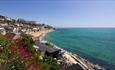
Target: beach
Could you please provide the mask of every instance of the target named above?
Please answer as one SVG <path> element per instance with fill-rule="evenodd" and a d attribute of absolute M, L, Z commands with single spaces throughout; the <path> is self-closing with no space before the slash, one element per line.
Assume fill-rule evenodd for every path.
<path fill-rule="evenodd" d="M 70 66 L 74 64 L 77 64 L 83 68 L 83 70 L 93 70 L 97 69 L 98 70 L 104 70 L 104 68 L 96 64 L 94 64 L 85 59 L 84 59 L 81 57 L 77 55 L 67 51 L 57 46 L 50 42 L 47 42 L 51 44 L 49 45 L 54 45 L 52 46 L 58 49 L 61 49 L 61 53 L 62 51 L 63 53 L 62 57 L 65 59 L 66 59 L 66 63 Z M 44 31 L 34 32 L 29 34 L 36 38 L 37 37 L 39 37 L 40 41 L 42 41 L 47 33 L 54 31 L 55 30 L 42 30 Z M 94 68 L 95 68 L 95 69 L 94 69 Z"/>
<path fill-rule="evenodd" d="M 34 32 L 32 32 L 28 33 L 35 37 L 42 37 L 49 32 L 55 31 L 52 29 L 48 29 L 50 30 L 45 30 Z"/>
<path fill-rule="evenodd" d="M 29 34 L 35 38 L 39 38 L 41 40 L 44 38 L 47 33 L 54 31 L 53 29 L 48 29 L 50 30 L 44 30 L 35 32 L 31 32 L 27 33 Z"/>

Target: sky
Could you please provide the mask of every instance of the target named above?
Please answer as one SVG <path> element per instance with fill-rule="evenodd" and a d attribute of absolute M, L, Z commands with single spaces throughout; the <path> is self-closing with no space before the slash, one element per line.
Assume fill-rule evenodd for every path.
<path fill-rule="evenodd" d="M 115 1 L 113 0 L 0 0 L 0 15 L 3 15 L 8 16 L 14 18 L 22 18 L 28 20 L 33 20 L 39 22 L 40 22 L 51 25 L 55 27 L 115 27 Z"/>

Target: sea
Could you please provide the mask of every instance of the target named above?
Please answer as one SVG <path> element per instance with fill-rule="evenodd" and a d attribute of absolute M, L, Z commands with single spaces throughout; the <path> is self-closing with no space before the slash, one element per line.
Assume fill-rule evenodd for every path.
<path fill-rule="evenodd" d="M 115 28 L 57 28 L 56 30 L 47 34 L 45 38 L 47 40 L 50 42 L 51 42 L 59 47 L 60 47 L 68 51 L 78 55 L 82 57 L 95 64 L 97 64 L 104 67 L 107 70 L 115 70 Z"/>

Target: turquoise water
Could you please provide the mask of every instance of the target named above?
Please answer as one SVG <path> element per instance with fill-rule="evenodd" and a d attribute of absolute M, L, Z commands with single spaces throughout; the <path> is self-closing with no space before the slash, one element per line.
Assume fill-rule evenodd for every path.
<path fill-rule="evenodd" d="M 55 44 L 60 47 L 72 52 L 79 55 L 88 60 L 92 62 L 103 66 L 108 70 L 115 70 L 115 28 L 59 28 L 61 29 L 56 29 L 56 31 L 49 33 L 46 35 L 46 39 L 51 42 Z"/>

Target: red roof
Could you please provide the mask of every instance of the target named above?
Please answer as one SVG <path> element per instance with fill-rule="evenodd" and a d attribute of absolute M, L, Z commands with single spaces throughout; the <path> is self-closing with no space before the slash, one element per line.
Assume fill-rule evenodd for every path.
<path fill-rule="evenodd" d="M 6 33 L 5 38 L 9 39 L 10 40 L 15 40 L 20 38 L 20 35 L 19 34 L 11 33 Z"/>
<path fill-rule="evenodd" d="M 16 34 L 12 33 L 8 33 L 5 35 L 5 39 L 6 38 L 10 40 L 14 40 L 12 39 L 14 38 Z"/>

